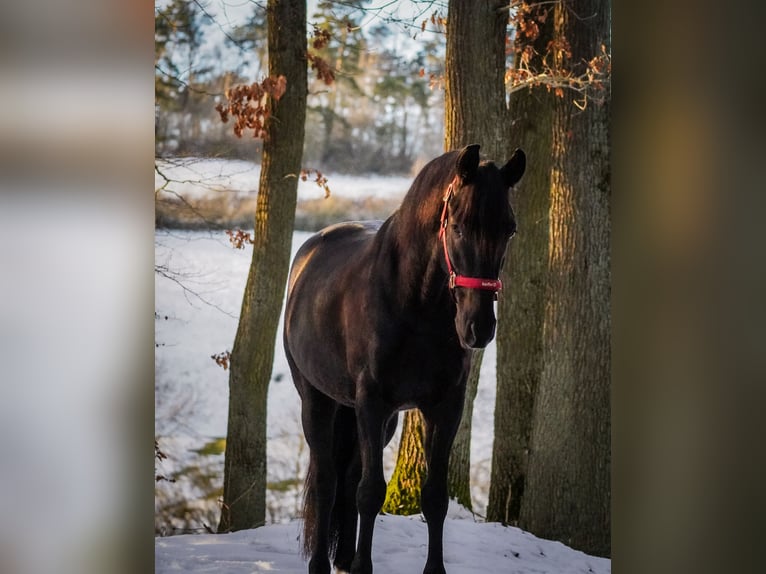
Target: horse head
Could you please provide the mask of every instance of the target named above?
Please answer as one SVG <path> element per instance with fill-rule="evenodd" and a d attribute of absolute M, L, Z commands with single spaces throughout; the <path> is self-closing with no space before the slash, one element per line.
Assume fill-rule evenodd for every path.
<path fill-rule="evenodd" d="M 445 195 L 439 236 L 444 250 L 444 265 L 449 277 L 449 283 L 456 306 L 455 326 L 462 346 L 466 348 L 484 348 L 494 338 L 496 323 L 494 304 L 497 293 L 502 287 L 499 277 L 508 243 L 516 230 L 516 222 L 509 198 L 510 189 L 521 179 L 525 169 L 526 159 L 523 151 L 518 148 L 503 167 L 499 168 L 492 162 L 480 162 L 478 145 L 473 144 L 462 149 L 456 160 L 456 174 Z"/>

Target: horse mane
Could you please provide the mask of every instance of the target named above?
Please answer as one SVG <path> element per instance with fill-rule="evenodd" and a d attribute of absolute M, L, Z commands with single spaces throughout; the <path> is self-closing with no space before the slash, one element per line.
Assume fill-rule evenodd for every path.
<path fill-rule="evenodd" d="M 399 224 L 403 226 L 405 235 L 410 237 L 420 232 L 432 233 L 437 231 L 445 192 L 457 173 L 455 163 L 460 152 L 450 151 L 428 162 L 417 175 L 410 187 L 397 213 Z M 486 190 L 495 190 L 495 193 L 485 191 L 477 197 L 471 197 L 467 194 L 456 193 L 451 203 L 454 214 L 472 229 L 482 228 L 491 233 L 495 232 L 502 226 L 509 226 L 512 218 L 498 217 L 499 214 L 511 212 L 504 186 L 496 184 L 482 186 Z M 476 177 L 478 180 L 487 179 L 500 180 L 500 171 L 492 161 L 481 161 Z"/>
<path fill-rule="evenodd" d="M 404 232 L 408 236 L 425 232 L 437 232 L 439 223 L 439 216 L 445 191 L 456 174 L 455 162 L 458 156 L 459 151 L 450 151 L 428 162 L 415 177 L 397 212 L 400 224 L 405 227 Z"/>

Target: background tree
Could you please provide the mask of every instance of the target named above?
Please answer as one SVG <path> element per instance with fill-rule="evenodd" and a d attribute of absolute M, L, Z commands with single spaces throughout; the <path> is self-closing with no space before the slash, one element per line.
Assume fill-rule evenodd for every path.
<path fill-rule="evenodd" d="M 453 0 L 449 3 L 447 23 L 447 45 L 445 89 L 445 150 L 456 149 L 472 143 L 480 143 L 484 155 L 500 162 L 510 156 L 510 143 L 503 128 L 506 121 L 505 86 L 505 35 L 508 18 L 507 3 L 500 0 L 484 0 L 468 3 Z M 473 405 L 477 390 L 482 351 L 476 351 L 474 355 L 462 418 L 450 460 L 448 479 L 450 496 L 467 508 L 472 509 L 470 489 L 470 440 Z M 394 476 L 399 478 L 393 486 L 389 485 L 387 505 L 396 497 L 409 500 L 414 498 L 412 492 L 419 493 L 425 474 L 416 461 L 426 461 L 422 454 L 422 417 L 411 417 L 402 432 L 401 444 L 408 448 L 400 448 Z M 397 493 L 396 489 L 413 491 Z"/>
<path fill-rule="evenodd" d="M 511 155 L 512 145 L 507 129 L 507 110 L 505 92 L 505 47 L 508 18 L 508 3 L 500 0 L 484 0 L 468 3 L 457 0 L 450 0 L 448 9 L 445 108 L 445 149 L 455 149 L 471 143 L 480 143 L 482 154 L 502 165 Z M 453 447 L 448 475 L 450 494 L 466 507 L 472 508 L 470 493 L 470 442 L 473 408 L 484 350 L 474 352 L 461 422 Z"/>
<path fill-rule="evenodd" d="M 205 39 L 204 26 L 207 20 L 197 4 L 189 0 L 174 0 L 162 8 L 155 8 L 155 105 L 175 112 L 172 116 L 164 115 L 161 122 L 157 120 L 155 128 L 156 143 L 160 145 L 175 137 L 177 132 L 188 132 L 191 136 L 195 134 L 199 137 L 199 118 L 200 92 L 198 76 L 204 77 L 209 70 L 203 67 L 200 61 L 200 49 Z"/>
<path fill-rule="evenodd" d="M 304 164 L 313 168 L 342 173 L 395 173 L 409 175 L 413 165 L 440 153 L 443 138 L 440 94 L 429 89 L 430 78 L 423 71 L 439 75 L 443 66 L 443 41 L 426 30 L 416 43 L 393 23 L 397 18 L 383 13 L 384 8 L 372 8 L 368 0 L 349 2 L 318 2 L 310 23 L 318 34 L 312 42 L 312 53 L 323 60 L 324 72 L 334 74 L 334 84 L 329 88 L 322 79 L 310 82 Z M 156 156 L 222 157 L 252 160 L 253 141 L 233 139 L 215 118 L 213 107 L 224 100 L 226 91 L 243 82 L 261 81 L 266 73 L 266 12 L 264 3 L 253 3 L 251 13 L 233 25 L 228 24 L 229 15 L 216 11 L 216 2 L 207 6 L 193 0 L 172 0 L 155 8 Z"/>
<path fill-rule="evenodd" d="M 519 526 L 545 538 L 556 539 L 588 553 L 607 556 L 611 554 L 610 529 L 610 251 L 610 172 L 609 103 L 578 109 L 564 98 L 555 99 L 552 118 L 550 236 L 543 335 L 543 365 L 534 410 L 527 484 L 521 506 Z M 554 56 L 559 64 L 581 72 L 610 40 L 610 6 L 608 0 L 565 0 L 554 5 Z"/>
<path fill-rule="evenodd" d="M 301 168 L 306 110 L 307 79 L 306 32 L 306 2 L 301 0 L 269 0 L 267 7 L 270 78 L 286 77 L 286 91 L 278 102 L 272 97 L 268 102 L 270 117 L 267 121 L 255 221 L 252 258 L 231 358 L 229 389 L 230 394 L 224 477 L 224 496 L 219 532 L 251 528 L 265 523 L 266 459 L 266 410 L 268 386 L 271 376 L 277 327 L 288 272 L 299 175 Z"/>
<path fill-rule="evenodd" d="M 509 245 L 502 277 L 506 289 L 498 303 L 497 356 L 497 386 L 494 420 L 494 436 L 487 520 L 517 525 L 526 482 L 526 468 L 532 424 L 532 411 L 542 368 L 542 336 L 549 239 L 550 181 L 551 166 L 552 108 L 555 95 L 543 85 L 531 85 L 513 93 L 509 100 L 508 134 L 514 144 L 524 149 L 529 159 L 524 177 L 512 196 L 512 204 L 517 215 L 518 232 Z M 543 69 L 543 58 L 553 37 L 552 4 L 528 4 L 524 2 L 514 16 L 513 71 L 525 65 L 536 70 Z M 527 54 L 527 62 L 522 62 L 523 54 Z"/>

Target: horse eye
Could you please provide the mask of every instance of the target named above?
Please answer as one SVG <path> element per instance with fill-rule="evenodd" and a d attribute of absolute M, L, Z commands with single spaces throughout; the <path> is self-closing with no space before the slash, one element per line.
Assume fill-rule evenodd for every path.
<path fill-rule="evenodd" d="M 463 233 L 461 226 L 457 224 L 453 224 L 452 227 L 452 231 L 455 236 L 462 239 Z"/>

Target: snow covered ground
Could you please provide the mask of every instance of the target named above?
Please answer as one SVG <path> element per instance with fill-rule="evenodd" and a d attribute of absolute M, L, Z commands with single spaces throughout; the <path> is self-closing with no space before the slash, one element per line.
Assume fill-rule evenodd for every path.
<path fill-rule="evenodd" d="M 445 523 L 445 566 L 448 574 L 610 574 L 611 560 L 590 556 L 559 543 L 540 539 L 519 529 L 498 524 L 474 522 L 471 517 L 453 507 Z M 168 574 L 180 572 L 191 574 L 213 573 L 224 574 L 284 573 L 301 574 L 306 573 L 306 564 L 299 555 L 298 544 L 301 522 L 294 522 L 220 535 L 186 535 L 155 539 L 155 574 Z M 378 517 L 373 540 L 373 559 L 375 574 L 413 574 L 422 572 L 427 554 L 427 526 L 420 517 L 384 516 Z"/>

